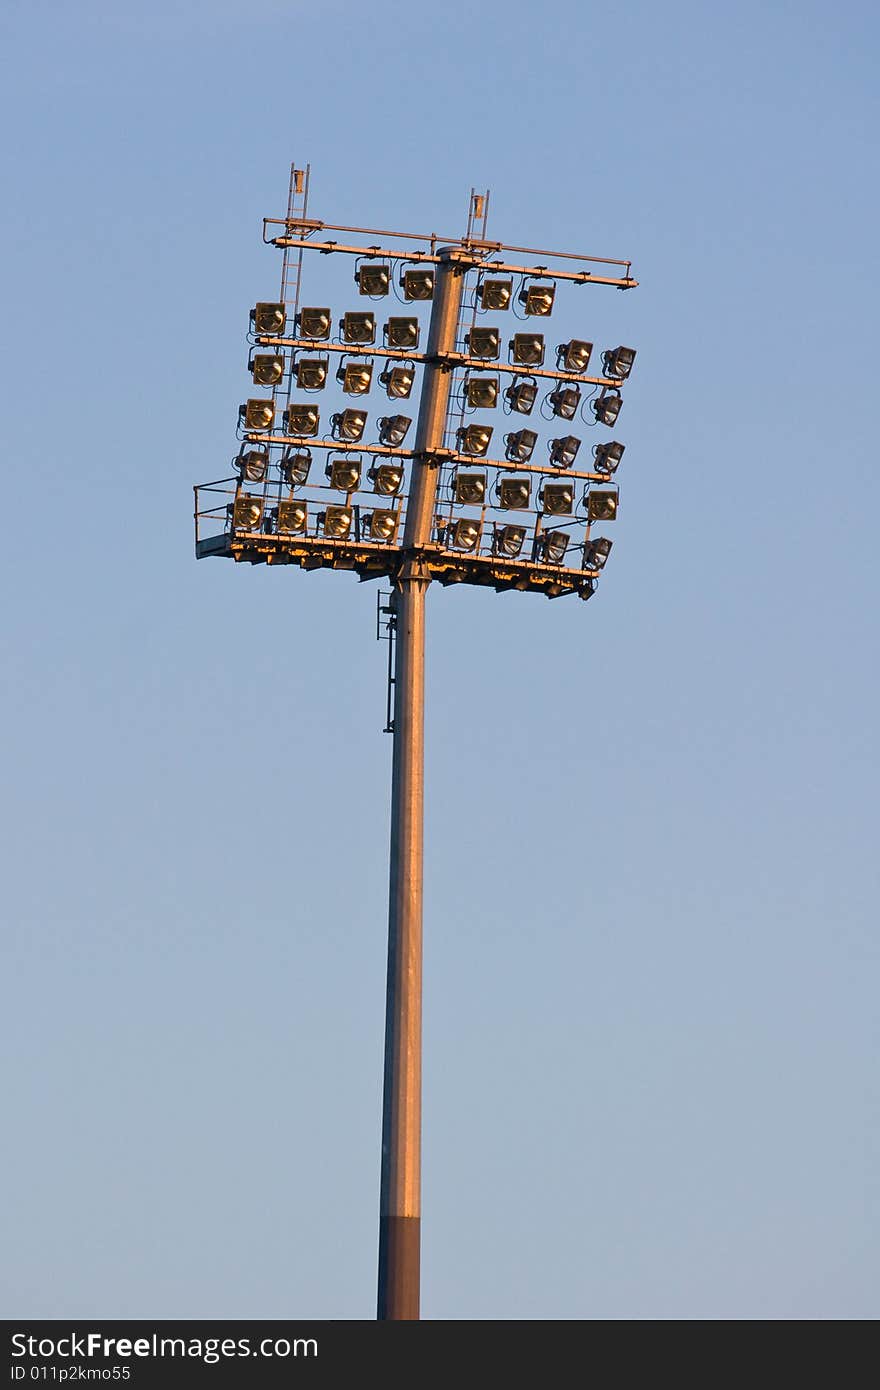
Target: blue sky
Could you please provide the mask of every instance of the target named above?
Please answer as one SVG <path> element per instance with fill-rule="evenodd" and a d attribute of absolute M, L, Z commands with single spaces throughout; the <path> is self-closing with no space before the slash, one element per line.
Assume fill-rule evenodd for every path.
<path fill-rule="evenodd" d="M 382 735 L 385 651 L 373 641 L 375 590 L 348 577 L 194 562 L 190 485 L 225 474 L 246 376 L 247 309 L 276 293 L 281 257 L 261 244 L 261 217 L 284 212 L 289 162 L 312 162 L 312 212 L 332 222 L 463 230 L 470 186 L 492 189 L 490 233 L 507 241 L 632 258 L 640 289 L 602 301 L 607 337 L 639 348 L 619 433 L 626 443 L 614 554 L 591 604 L 452 589 L 429 594 L 423 1312 L 432 1318 L 869 1318 L 877 1315 L 876 445 L 875 428 L 877 12 L 866 4 L 673 4 L 428 6 L 158 1 L 150 7 L 16 0 L 0 21 L 6 51 L 3 255 L 10 456 L 19 500 L 6 530 L 9 659 L 4 687 L 4 1086 L 10 1120 L 0 1289 L 7 1317 L 372 1317 L 374 1309 L 391 741 Z"/>

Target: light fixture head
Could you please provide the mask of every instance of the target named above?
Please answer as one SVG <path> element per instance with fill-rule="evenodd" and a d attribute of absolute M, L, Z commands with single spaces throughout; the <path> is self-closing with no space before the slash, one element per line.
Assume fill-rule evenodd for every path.
<path fill-rule="evenodd" d="M 611 441 L 606 443 L 602 443 L 594 447 L 594 465 L 597 472 L 610 476 L 616 472 L 625 450 L 625 445 L 617 441 Z"/>
<path fill-rule="evenodd" d="M 282 533 L 301 533 L 306 531 L 308 518 L 308 510 L 306 502 L 299 499 L 290 499 L 279 502 L 274 515 L 276 530 Z"/>
<path fill-rule="evenodd" d="M 482 522 L 467 518 L 460 518 L 448 529 L 447 542 L 451 548 L 461 551 L 474 551 L 478 546 L 482 530 Z"/>
<path fill-rule="evenodd" d="M 258 302 L 252 311 L 250 316 L 254 333 L 259 336 L 279 337 L 283 334 L 286 323 L 286 313 L 285 304 L 278 302 Z"/>
<path fill-rule="evenodd" d="M 392 496 L 398 494 L 403 484 L 404 472 L 403 464 L 399 462 L 389 462 L 391 463 L 374 464 L 370 469 L 368 475 L 373 484 L 376 493 L 386 496 Z"/>
<path fill-rule="evenodd" d="M 574 418 L 577 413 L 581 398 L 581 391 L 579 386 L 564 385 L 560 384 L 549 394 L 548 399 L 553 410 L 553 414 L 559 418 L 570 420 Z"/>
<path fill-rule="evenodd" d="M 483 409 L 494 408 L 497 403 L 499 388 L 499 378 L 492 376 L 487 376 L 481 373 L 469 374 L 465 384 L 465 395 L 468 406 L 472 409 Z"/>
<path fill-rule="evenodd" d="M 568 468 L 573 466 L 582 441 L 577 436 L 566 436 L 549 441 L 549 450 L 550 462 L 555 466 L 561 468 Z"/>
<path fill-rule="evenodd" d="M 498 329 L 493 327 L 473 326 L 466 338 L 469 356 L 482 360 L 497 360 L 500 354 L 500 334 Z"/>
<path fill-rule="evenodd" d="M 337 381 L 341 382 L 343 393 L 351 395 L 362 395 L 368 393 L 371 387 L 373 370 L 373 364 L 369 361 L 353 361 L 341 363 L 336 374 Z"/>
<path fill-rule="evenodd" d="M 529 508 L 531 492 L 531 480 L 528 474 L 520 474 L 515 477 L 502 477 L 497 484 L 499 506 L 506 510 L 525 510 Z"/>
<path fill-rule="evenodd" d="M 398 510 L 388 509 L 376 509 L 363 515 L 361 520 L 362 532 L 366 539 L 384 543 L 390 543 L 395 539 L 399 518 Z"/>
<path fill-rule="evenodd" d="M 567 532 L 558 530 L 543 533 L 541 547 L 542 558 L 546 564 L 561 564 L 564 559 L 569 543 L 570 538 Z"/>
<path fill-rule="evenodd" d="M 525 539 L 526 527 L 518 525 L 495 525 L 493 540 L 493 552 L 508 558 L 516 558 L 521 552 Z"/>
<path fill-rule="evenodd" d="M 264 504 L 261 498 L 242 492 L 235 500 L 233 507 L 233 528 L 237 531 L 259 531 L 262 525 Z"/>
<path fill-rule="evenodd" d="M 251 398 L 239 408 L 239 418 L 246 431 L 263 432 L 270 430 L 274 422 L 275 414 L 275 405 L 273 399 Z"/>
<path fill-rule="evenodd" d="M 511 279 L 488 278 L 483 280 L 479 287 L 480 305 L 485 310 L 506 310 L 509 306 L 512 296 L 513 283 Z"/>
<path fill-rule="evenodd" d="M 594 344 L 583 340 L 572 339 L 567 343 L 560 344 L 557 348 L 557 365 L 564 370 L 573 373 L 585 373 L 589 364 Z"/>
<path fill-rule="evenodd" d="M 584 501 L 586 503 L 589 522 L 598 521 L 612 521 L 616 519 L 618 510 L 619 494 L 615 491 L 594 490 L 585 492 Z"/>
<path fill-rule="evenodd" d="M 405 268 L 401 276 L 400 283 L 404 291 L 404 299 L 409 302 L 416 301 L 427 301 L 433 298 L 435 282 L 435 274 L 433 269 L 427 268 Z"/>
<path fill-rule="evenodd" d="M 532 378 L 525 378 L 508 387 L 505 392 L 505 397 L 512 411 L 523 414 L 531 414 L 537 395 L 537 384 Z"/>
<path fill-rule="evenodd" d="M 299 312 L 298 316 L 299 336 L 306 339 L 319 340 L 327 340 L 330 336 L 332 325 L 332 317 L 330 308 L 320 307 L 303 307 Z"/>
<path fill-rule="evenodd" d="M 260 450 L 252 450 L 239 455 L 236 461 L 240 480 L 251 482 L 263 482 L 268 475 L 269 459 L 268 451 Z"/>
<path fill-rule="evenodd" d="M 360 264 L 355 275 L 359 288 L 360 294 L 375 297 L 385 296 L 389 293 L 390 285 L 390 265 L 367 261 Z"/>
<path fill-rule="evenodd" d="M 457 431 L 459 452 L 476 457 L 484 457 L 487 453 L 494 429 L 490 426 L 473 424 L 461 428 Z"/>
<path fill-rule="evenodd" d="M 524 307 L 526 316 L 549 316 L 552 311 L 555 295 L 555 284 L 542 282 L 532 282 L 522 286 L 519 295 L 519 301 Z"/>
<path fill-rule="evenodd" d="M 375 340 L 375 315 L 371 312 L 350 312 L 345 313 L 340 323 L 342 338 L 345 343 L 360 344 L 373 344 Z"/>
<path fill-rule="evenodd" d="M 297 387 L 302 390 L 315 391 L 322 389 L 326 384 L 329 368 L 329 359 L 317 357 L 304 357 L 299 359 L 296 364 L 296 375 Z"/>
<path fill-rule="evenodd" d="M 605 390 L 590 403 L 597 421 L 608 426 L 613 426 L 617 419 L 622 405 L 622 398 L 618 390 Z"/>
<path fill-rule="evenodd" d="M 355 491 L 360 485 L 362 462 L 360 456 L 346 456 L 335 456 L 327 461 L 325 472 L 331 488 L 348 493 Z"/>
<path fill-rule="evenodd" d="M 307 481 L 312 463 L 312 455 L 308 449 L 288 449 L 284 451 L 280 464 L 281 474 L 291 487 L 302 485 Z"/>
<path fill-rule="evenodd" d="M 352 507 L 336 505 L 330 505 L 319 516 L 325 537 L 336 539 L 346 539 L 351 531 L 353 516 Z"/>
<path fill-rule="evenodd" d="M 320 419 L 319 407 L 308 403 L 291 403 L 285 410 L 285 429 L 287 433 L 304 437 L 311 437 L 318 434 Z"/>
<path fill-rule="evenodd" d="M 331 426 L 333 438 L 343 441 L 356 442 L 362 439 L 368 417 L 366 411 L 355 409 L 346 409 L 340 413 L 334 414 L 331 418 Z"/>
<path fill-rule="evenodd" d="M 417 348 L 419 340 L 419 321 L 416 317 L 390 316 L 385 326 L 385 336 L 388 347 L 402 349 Z"/>
<path fill-rule="evenodd" d="M 603 369 L 606 376 L 621 380 L 628 378 L 632 369 L 636 355 L 636 350 L 630 347 L 620 346 L 613 349 L 606 350 L 603 354 Z"/>
<path fill-rule="evenodd" d="M 527 462 L 531 457 L 538 438 L 536 431 L 524 428 L 510 433 L 505 437 L 506 443 L 506 458 L 513 462 Z"/>
<path fill-rule="evenodd" d="M 513 334 L 509 346 L 512 361 L 517 365 L 542 366 L 544 359 L 544 338 L 542 334 L 523 333 Z"/>
<path fill-rule="evenodd" d="M 572 482 L 553 482 L 545 481 L 542 485 L 538 500 L 543 512 L 550 515 L 569 515 L 573 512 L 574 500 L 574 486 Z"/>
<path fill-rule="evenodd" d="M 389 399 L 405 399 L 410 396 L 414 382 L 415 371 L 411 366 L 398 366 L 396 367 L 386 367 L 380 374 L 379 381 L 384 386 Z"/>
<path fill-rule="evenodd" d="M 276 385 L 283 379 L 285 367 L 285 359 L 283 355 L 269 354 L 256 354 L 251 358 L 250 367 L 255 385 L 272 386 Z"/>
<path fill-rule="evenodd" d="M 602 537 L 589 542 L 584 548 L 583 568 L 591 570 L 601 570 L 605 566 L 613 544 L 612 540 Z"/>
<path fill-rule="evenodd" d="M 486 490 L 486 474 L 481 472 L 467 472 L 457 471 L 455 478 L 455 502 L 462 505 L 481 505 L 485 502 Z"/>
<path fill-rule="evenodd" d="M 407 433 L 412 422 L 412 418 L 402 415 L 397 415 L 390 417 L 383 417 L 379 419 L 380 442 L 384 445 L 390 447 L 396 447 L 401 444 Z"/>

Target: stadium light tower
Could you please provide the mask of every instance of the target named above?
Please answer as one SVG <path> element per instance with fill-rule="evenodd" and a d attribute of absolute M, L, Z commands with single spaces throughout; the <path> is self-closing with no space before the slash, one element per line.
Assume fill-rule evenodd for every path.
<path fill-rule="evenodd" d="M 283 250 L 279 300 L 258 302 L 251 312 L 249 368 L 256 390 L 239 409 L 239 446 L 231 477 L 195 488 L 196 554 L 244 562 L 351 570 L 362 580 L 386 578 L 393 587 L 386 624 L 391 641 L 388 731 L 393 733 L 389 922 L 380 1208 L 378 1318 L 419 1318 L 425 595 L 431 580 L 589 599 L 611 550 L 611 539 L 591 534 L 594 523 L 616 520 L 619 495 L 613 480 L 625 446 L 612 438 L 594 446 L 591 469 L 577 471 L 581 438 L 561 432 L 580 418 L 590 427 L 615 425 L 636 351 L 623 345 L 604 350 L 600 374 L 588 374 L 593 344 L 576 338 L 550 349 L 542 331 L 556 304 L 557 290 L 588 285 L 634 288 L 630 262 L 501 244 L 486 238 L 489 195 L 471 193 L 467 232 L 461 238 L 328 224 L 308 217 L 309 169 L 291 168 L 286 219 L 264 219 L 263 240 Z M 354 258 L 359 309 L 305 305 L 301 293 L 304 252 Z M 491 417 L 500 408 L 514 418 L 500 459 Z M 366 399 L 379 385 L 388 397 L 387 413 L 371 422 Z M 541 443 L 533 407 L 546 387 L 539 413 L 556 435 Z M 333 391 L 338 384 L 339 410 L 323 412 L 316 393 Z M 402 309 L 379 325 L 381 302 L 394 294 Z M 496 320 L 502 313 L 517 317 L 508 335 Z M 420 369 L 417 422 L 409 413 Z M 334 233 L 373 240 L 337 240 Z"/>

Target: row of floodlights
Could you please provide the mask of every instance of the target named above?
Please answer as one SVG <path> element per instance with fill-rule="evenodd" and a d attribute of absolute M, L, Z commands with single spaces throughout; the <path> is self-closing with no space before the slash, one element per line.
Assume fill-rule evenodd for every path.
<path fill-rule="evenodd" d="M 484 425 L 467 425 L 459 428 L 457 432 L 458 451 L 472 457 L 486 457 L 493 433 L 492 427 Z M 524 428 L 504 435 L 506 460 L 513 463 L 528 463 L 532 458 L 538 438 L 537 432 Z M 569 468 L 574 465 L 582 442 L 578 436 L 570 435 L 548 440 L 549 463 L 557 468 Z M 609 475 L 616 471 L 626 447 L 616 440 L 594 446 L 593 452 L 595 471 Z M 604 422 L 613 423 L 616 413 Z M 601 404 L 598 399 L 593 405 Z"/>
<path fill-rule="evenodd" d="M 362 457 L 356 453 L 328 457 L 324 472 L 331 488 L 346 492 L 359 491 L 363 472 Z M 506 510 L 525 510 L 530 507 L 532 480 L 526 473 L 513 477 L 500 477 L 495 484 L 496 505 Z M 457 504 L 485 506 L 489 494 L 487 473 L 457 470 L 454 476 L 454 496 Z M 400 493 L 404 480 L 403 461 L 395 461 L 372 464 L 366 475 L 376 493 L 386 496 L 395 496 Z M 309 478 L 313 462 L 310 450 L 286 451 L 280 462 L 280 473 L 290 487 L 304 486 Z M 252 450 L 240 454 L 234 462 L 241 482 L 265 482 L 269 475 L 270 458 L 266 450 Z M 538 499 L 540 508 L 558 514 L 573 508 L 574 492 L 570 483 L 556 484 L 543 480 Z M 584 502 L 592 519 L 612 520 L 616 517 L 617 494 L 585 489 Z M 606 466 L 596 469 L 610 477 L 618 465 Z"/>
<path fill-rule="evenodd" d="M 329 505 L 315 515 L 316 532 L 336 541 L 353 539 L 390 545 L 396 539 L 401 514 L 396 509 L 380 508 L 367 512 L 350 505 Z M 269 534 L 305 535 L 309 528 L 309 504 L 301 499 L 284 500 L 268 510 L 262 498 L 242 493 L 229 508 L 233 529 L 240 532 L 264 531 Z M 439 517 L 436 522 L 436 539 L 450 548 L 464 553 L 477 551 L 485 526 L 481 520 L 462 518 L 452 521 Z M 551 564 L 561 564 L 571 541 L 569 533 L 561 529 L 537 533 L 534 538 L 533 559 Z M 492 553 L 514 560 L 521 554 L 528 530 L 521 525 L 495 523 L 492 534 Z M 603 569 L 614 543 L 605 537 L 585 542 L 582 568 L 592 570 Z"/>
<path fill-rule="evenodd" d="M 347 454 L 328 458 L 324 473 L 333 489 L 347 492 L 360 489 L 362 473 L 362 460 L 360 455 Z M 375 463 L 366 472 L 375 492 L 384 496 L 396 496 L 401 490 L 404 480 L 404 466 L 402 461 Z M 310 450 L 285 451 L 279 463 L 282 478 L 292 487 L 305 485 L 310 475 L 313 461 Z M 267 451 L 253 450 L 240 454 L 234 461 L 240 480 L 244 482 L 265 482 L 269 475 L 270 458 Z"/>
<path fill-rule="evenodd" d="M 371 388 L 373 376 L 373 363 L 369 361 L 343 361 L 337 369 L 336 378 L 345 394 L 356 396 L 367 394 Z M 296 386 L 303 391 L 319 391 L 327 384 L 330 368 L 329 359 L 317 357 L 302 357 L 294 363 Z M 285 372 L 285 359 L 283 355 L 255 353 L 251 356 L 248 366 L 256 385 L 275 386 L 282 382 Z M 379 380 L 390 399 L 404 399 L 410 396 L 414 382 L 415 370 L 411 363 L 400 366 L 388 366 L 380 373 Z"/>
<path fill-rule="evenodd" d="M 283 409 L 283 424 L 285 433 L 307 439 L 318 436 L 320 429 L 320 408 L 310 403 L 291 403 Z M 239 424 L 247 432 L 266 432 L 274 427 L 276 406 L 272 399 L 252 398 L 239 406 Z M 340 442 L 356 443 L 362 440 L 369 416 L 366 410 L 349 408 L 330 416 L 331 437 Z M 480 458 L 486 455 L 494 432 L 492 425 L 472 424 L 458 428 L 459 451 Z M 412 417 L 400 415 L 379 417 L 379 441 L 382 446 L 394 448 L 402 444 L 412 423 Z M 525 462 L 530 459 L 538 437 L 535 431 L 525 428 L 505 435 L 506 457 L 511 461 Z M 597 421 L 611 427 L 618 417 L 622 402 L 619 392 L 607 391 L 594 398 L 590 404 Z M 571 466 L 580 446 L 580 439 L 572 435 L 550 441 L 551 461 L 562 467 Z M 612 442 L 608 447 L 612 456 L 616 454 L 618 461 L 624 446 Z"/>

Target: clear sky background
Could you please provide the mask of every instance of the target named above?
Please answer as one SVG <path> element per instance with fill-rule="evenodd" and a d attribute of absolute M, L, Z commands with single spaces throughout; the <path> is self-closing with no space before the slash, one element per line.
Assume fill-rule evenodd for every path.
<path fill-rule="evenodd" d="M 640 289 L 603 298 L 603 340 L 635 344 L 639 354 L 617 434 L 626 444 L 614 554 L 592 603 L 437 588 L 429 594 L 423 1308 L 426 1318 L 864 1318 L 878 1315 L 876 398 L 878 11 L 867 3 L 528 5 L 173 0 L 5 0 L 3 218 L 7 655 L 3 694 L 4 1144 L 0 1300 L 5 1317 L 373 1317 L 375 1296 L 391 741 L 383 735 L 385 649 L 374 642 L 375 589 L 345 576 L 194 561 L 190 485 L 226 474 L 246 372 L 247 310 L 277 293 L 281 254 L 261 245 L 261 217 L 284 213 L 289 162 L 312 162 L 312 214 L 336 222 L 462 232 L 470 186 L 492 189 L 489 233 L 509 241 L 632 258 Z"/>

